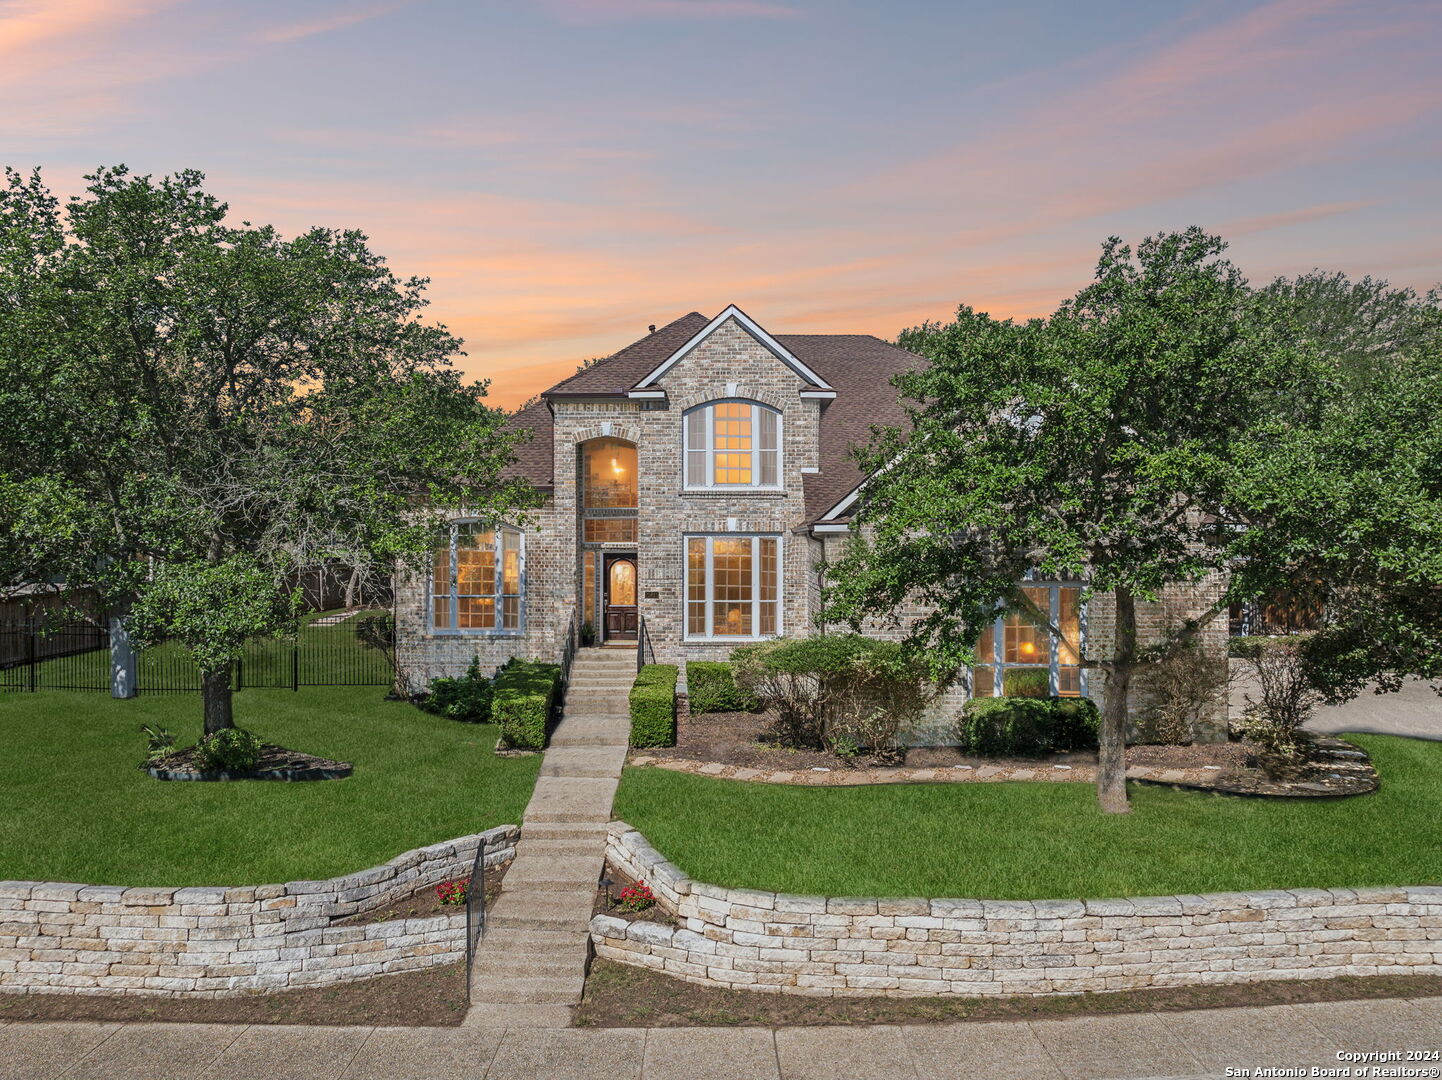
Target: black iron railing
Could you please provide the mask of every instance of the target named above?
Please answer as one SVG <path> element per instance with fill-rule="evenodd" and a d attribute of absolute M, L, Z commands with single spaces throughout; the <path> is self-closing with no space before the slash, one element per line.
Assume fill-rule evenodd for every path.
<path fill-rule="evenodd" d="M 485 841 L 483 835 L 479 840 L 467 889 L 466 900 L 466 961 L 467 989 L 469 994 L 472 972 L 479 944 L 484 934 L 486 917 L 485 904 Z"/>
<path fill-rule="evenodd" d="M 563 646 L 560 660 L 561 674 L 561 684 L 564 688 L 569 683 L 569 675 L 579 644 L 579 633 L 577 613 L 573 611 L 571 615 L 565 642 Z"/>
<path fill-rule="evenodd" d="M 636 659 L 636 668 L 638 673 L 645 664 L 655 662 L 655 656 L 653 644 L 647 630 L 646 622 L 644 616 L 638 616 L 638 625 Z"/>

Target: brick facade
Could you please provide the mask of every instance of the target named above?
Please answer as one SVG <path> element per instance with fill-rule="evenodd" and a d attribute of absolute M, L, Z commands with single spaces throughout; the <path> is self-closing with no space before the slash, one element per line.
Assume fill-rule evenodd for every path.
<path fill-rule="evenodd" d="M 583 444 L 598 438 L 621 439 L 636 445 L 638 481 L 637 543 L 588 549 L 636 553 L 638 604 L 657 662 L 726 658 L 736 642 L 685 640 L 686 535 L 691 534 L 772 534 L 781 538 L 780 615 L 784 635 L 801 636 L 815 631 L 822 598 L 817 564 L 838 556 L 845 534 L 812 532 L 819 506 L 808 504 L 806 481 L 841 475 L 843 464 L 822 457 L 828 400 L 802 394 L 816 388 L 733 318 L 721 322 L 646 390 L 665 398 L 636 399 L 624 393 L 547 393 L 550 421 L 544 428 L 554 474 L 544 506 L 525 520 L 525 613 L 523 630 L 509 635 L 435 633 L 426 624 L 426 581 L 408 573 L 399 578 L 396 593 L 399 661 L 412 689 L 419 692 L 436 676 L 462 674 L 474 656 L 490 672 L 512 657 L 558 661 L 574 616 L 578 625 L 591 619 L 579 611 L 584 588 L 580 500 Z M 745 400 L 768 406 L 781 414 L 781 490 L 686 491 L 684 481 L 684 415 L 689 408 L 720 400 Z M 1155 635 L 1170 616 L 1207 604 L 1215 590 L 1180 587 L 1142 613 L 1144 635 Z M 924 725 L 909 737 L 915 744 L 952 742 L 951 725 L 966 692 L 958 685 L 944 693 Z M 1110 637 L 1110 606 L 1100 597 L 1089 610 L 1088 640 L 1101 647 Z M 1225 650 L 1225 626 L 1220 621 L 1204 635 L 1204 647 Z M 1219 702 L 1218 721 L 1200 736 L 1225 735 L 1225 702 Z M 1101 678 L 1092 677 L 1091 696 L 1102 697 Z M 882 635 L 900 632 L 876 625 L 871 631 Z"/>

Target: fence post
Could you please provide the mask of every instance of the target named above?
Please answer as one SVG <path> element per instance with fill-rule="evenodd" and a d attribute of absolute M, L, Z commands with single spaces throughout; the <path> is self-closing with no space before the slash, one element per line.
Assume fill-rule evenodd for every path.
<path fill-rule="evenodd" d="M 33 617 L 27 623 L 28 632 L 25 638 L 26 642 L 28 675 L 28 688 L 30 692 L 36 692 L 36 630 Z"/>
<path fill-rule="evenodd" d="M 108 616 L 111 677 L 110 690 L 112 698 L 127 699 L 136 696 L 138 688 L 138 657 L 121 618 L 112 614 Z"/>
<path fill-rule="evenodd" d="M 300 629 L 298 628 L 292 642 L 292 686 L 293 692 L 298 692 L 298 650 Z"/>
<path fill-rule="evenodd" d="M 236 691 L 243 689 L 243 671 L 244 661 L 243 652 L 237 657 L 234 667 L 234 684 L 232 689 Z"/>

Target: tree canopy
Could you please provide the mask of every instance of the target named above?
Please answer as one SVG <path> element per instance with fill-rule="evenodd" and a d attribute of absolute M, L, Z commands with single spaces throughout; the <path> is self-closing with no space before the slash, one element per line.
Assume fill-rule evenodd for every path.
<path fill-rule="evenodd" d="M 0 426 L 0 585 L 58 579 L 129 609 L 128 625 L 142 641 L 174 636 L 193 650 L 207 683 L 207 728 L 229 723 L 228 669 L 247 637 L 287 632 L 296 610 L 282 583 L 297 568 L 336 558 L 371 573 L 388 574 L 397 561 L 420 564 L 455 510 L 498 519 L 524 510 L 532 497 L 523 485 L 501 479 L 514 437 L 502 431 L 503 413 L 484 404 L 485 383 L 467 383 L 451 363 L 462 343 L 443 326 L 423 321 L 425 278 L 398 279 L 359 231 L 316 228 L 288 239 L 269 226 L 228 222 L 226 206 L 204 190 L 202 174 L 189 170 L 158 179 L 116 166 L 87 177 L 88 190 L 62 207 L 37 173 L 7 171 L 0 197 Z"/>

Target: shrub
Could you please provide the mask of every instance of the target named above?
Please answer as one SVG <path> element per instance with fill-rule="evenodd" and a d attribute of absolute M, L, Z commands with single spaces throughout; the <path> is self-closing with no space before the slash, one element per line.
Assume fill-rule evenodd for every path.
<path fill-rule="evenodd" d="M 1224 702 L 1231 680 L 1227 657 L 1208 654 L 1196 640 L 1188 640 L 1173 650 L 1143 667 L 1137 673 L 1136 686 L 1146 704 L 1137 719 L 1138 742 L 1176 745 L 1192 743 L 1197 727 L 1211 723 L 1218 714 L 1220 702 Z"/>
<path fill-rule="evenodd" d="M 592 622 L 588 621 L 581 625 L 579 629 L 579 644 L 584 647 L 589 647 L 595 644 L 597 635 L 595 626 Z"/>
<path fill-rule="evenodd" d="M 544 747 L 547 727 L 552 711 L 560 681 L 561 670 L 559 665 L 518 659 L 512 659 L 498 672 L 494 680 L 491 704 L 492 720 L 500 725 L 503 745 L 512 749 L 540 749 Z"/>
<path fill-rule="evenodd" d="M 493 682 L 481 673 L 479 657 L 473 657 L 465 675 L 459 678 L 438 678 L 432 680 L 430 690 L 420 705 L 426 711 L 462 722 L 485 723 L 491 719 L 493 691 Z"/>
<path fill-rule="evenodd" d="M 1246 659 L 1254 659 L 1262 646 L 1271 639 L 1264 635 L 1239 635 L 1229 638 L 1228 645 L 1228 652 L 1231 657 Z"/>
<path fill-rule="evenodd" d="M 1324 697 L 1315 687 L 1309 662 L 1303 650 L 1303 640 L 1296 636 L 1270 639 L 1257 650 L 1254 660 L 1261 698 L 1255 701 L 1248 695 L 1244 718 L 1236 725 L 1237 733 L 1259 744 L 1263 749 L 1260 760 L 1267 773 L 1278 779 L 1290 778 L 1311 755 L 1312 737 L 1302 728 Z"/>
<path fill-rule="evenodd" d="M 630 745 L 634 747 L 653 747 L 674 745 L 676 736 L 676 687 L 679 669 L 676 665 L 648 664 L 641 668 L 631 689 L 629 697 L 631 725 Z"/>
<path fill-rule="evenodd" d="M 263 745 L 259 737 L 246 729 L 231 727 L 219 730 L 203 738 L 197 746 L 199 760 L 203 770 L 242 773 L 254 771 L 260 759 Z"/>
<path fill-rule="evenodd" d="M 891 749 L 896 746 L 900 731 L 918 721 L 939 690 L 921 659 L 909 653 L 898 643 L 871 639 L 855 634 L 821 635 L 801 639 L 781 640 L 738 647 L 732 654 L 732 671 L 737 687 L 777 713 L 777 733 L 785 744 L 802 747 Z"/>
<path fill-rule="evenodd" d="M 750 712 L 759 708 L 760 704 L 755 696 L 747 693 L 737 686 L 730 663 L 693 661 L 687 663 L 687 681 L 690 710 L 693 715 L 715 712 Z"/>
<path fill-rule="evenodd" d="M 147 737 L 146 759 L 147 763 L 156 761 L 165 757 L 172 753 L 175 748 L 175 736 L 166 728 L 156 724 L 140 724 L 138 731 Z"/>
<path fill-rule="evenodd" d="M 1099 713 L 1095 703 L 1086 698 L 982 697 L 967 701 L 958 725 L 957 735 L 963 751 L 981 756 L 1002 757 L 1038 757 L 1052 751 L 1094 749 L 1097 745 Z"/>
<path fill-rule="evenodd" d="M 1008 668 L 1004 670 L 1003 694 L 1008 697 L 1031 698 L 1049 698 L 1049 672 L 1042 668 Z"/>

